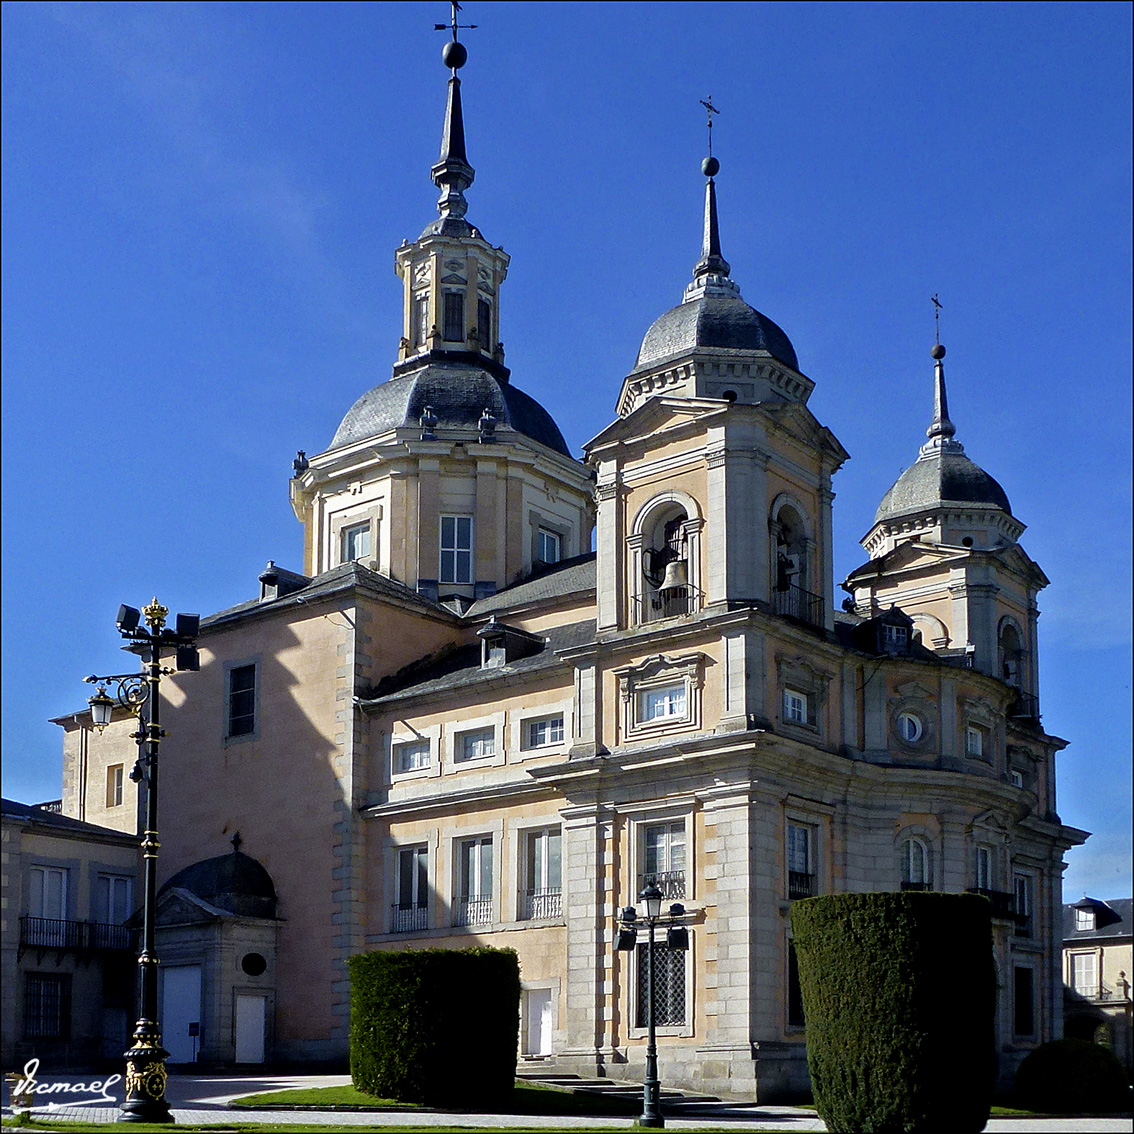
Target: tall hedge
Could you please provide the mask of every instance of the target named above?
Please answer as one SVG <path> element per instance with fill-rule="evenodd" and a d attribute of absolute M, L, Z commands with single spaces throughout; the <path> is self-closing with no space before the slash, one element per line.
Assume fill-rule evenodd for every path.
<path fill-rule="evenodd" d="M 988 1120 L 996 1070 L 994 1025 L 996 990 L 989 901 L 978 895 L 915 892 L 828 895 L 794 903 L 791 920 L 805 1014 L 808 1060 L 816 1106 L 828 1129 L 845 1134 L 977 1134 Z"/>
<path fill-rule="evenodd" d="M 356 955 L 350 959 L 351 999 L 350 1053 L 352 1081 L 358 1089 L 375 1096 L 407 1102 L 469 1108 L 492 1105 L 506 1098 L 513 1089 L 517 1059 L 520 991 L 519 964 L 514 949 L 473 948 L 460 950 L 385 951 Z"/>

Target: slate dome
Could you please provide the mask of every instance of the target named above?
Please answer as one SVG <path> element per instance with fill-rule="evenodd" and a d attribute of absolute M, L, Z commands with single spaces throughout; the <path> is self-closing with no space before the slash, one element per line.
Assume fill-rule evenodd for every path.
<path fill-rule="evenodd" d="M 668 310 L 654 322 L 643 339 L 634 370 L 644 369 L 668 358 L 684 354 L 700 347 L 711 347 L 763 351 L 794 370 L 798 370 L 797 356 L 787 334 L 769 318 L 747 304 L 740 296 L 708 292 Z"/>
<path fill-rule="evenodd" d="M 488 408 L 497 420 L 498 427 L 508 427 L 566 456 L 570 455 L 566 442 L 550 414 L 535 400 L 510 384 L 496 379 L 482 367 L 469 363 L 434 361 L 411 373 L 395 377 L 369 390 L 358 399 L 344 417 L 331 443 L 332 449 L 362 441 L 399 427 L 416 427 L 428 405 L 438 420 L 436 429 L 442 432 L 447 425 L 476 428 L 484 410 Z"/>
<path fill-rule="evenodd" d="M 159 895 L 173 888 L 184 889 L 211 905 L 238 915 L 268 918 L 276 917 L 277 896 L 269 873 L 257 860 L 239 851 L 229 853 L 197 862 L 179 871 L 160 888 Z"/>
<path fill-rule="evenodd" d="M 876 512 L 875 523 L 905 514 L 939 506 L 943 502 L 989 506 L 999 508 L 1011 515 L 1011 505 L 1005 492 L 998 482 L 963 453 L 945 452 L 921 458 L 903 472 L 884 496 Z"/>

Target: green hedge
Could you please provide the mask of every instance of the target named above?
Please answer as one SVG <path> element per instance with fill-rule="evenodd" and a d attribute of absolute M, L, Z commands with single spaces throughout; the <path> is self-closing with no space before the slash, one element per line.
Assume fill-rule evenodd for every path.
<path fill-rule="evenodd" d="M 389 951 L 355 955 L 349 962 L 352 994 L 350 1039 L 351 1071 L 354 1086 L 368 1094 L 413 1103 L 467 1107 L 489 1106 L 507 1098 L 514 1086 L 517 1055 L 520 987 L 518 958 L 513 950 L 475 948 L 460 950 Z"/>
<path fill-rule="evenodd" d="M 977 895 L 914 892 L 828 895 L 793 903 L 791 919 L 805 1013 L 808 1059 L 815 1105 L 828 1128 L 844 1134 L 977 1134 L 988 1121 L 996 1068 L 994 1025 L 996 990 L 989 901 Z"/>
<path fill-rule="evenodd" d="M 1121 1063 L 1109 1049 L 1082 1039 L 1065 1038 L 1042 1045 L 1030 1053 L 1017 1070 L 1015 1085 L 1017 1102 L 1030 1109 L 1062 1113 L 1085 1114 L 1126 1110 L 1131 1108 L 1131 1090 Z"/>

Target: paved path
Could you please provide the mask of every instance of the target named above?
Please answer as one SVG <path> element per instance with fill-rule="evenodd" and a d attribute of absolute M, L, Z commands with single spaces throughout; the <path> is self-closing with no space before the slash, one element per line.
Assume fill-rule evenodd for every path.
<path fill-rule="evenodd" d="M 264 1077 L 171 1075 L 166 1093 L 178 1125 L 264 1122 L 318 1124 L 340 1127 L 446 1126 L 555 1127 L 585 1130 L 627 1130 L 633 1120 L 625 1118 L 490 1115 L 458 1112 L 388 1111 L 371 1112 L 292 1110 L 251 1110 L 228 1105 L 234 1097 L 278 1089 L 339 1086 L 349 1083 L 349 1076 L 270 1075 Z M 818 1133 L 826 1128 L 813 1113 L 798 1108 L 721 1103 L 697 1105 L 697 1113 L 666 1118 L 667 1129 L 684 1130 L 701 1127 L 722 1127 L 736 1131 L 763 1130 Z M 1130 1134 L 1132 1126 L 1130 1118 L 1053 1119 L 993 1118 L 985 1128 L 986 1134 Z M 102 1124 L 115 1121 L 121 1116 L 116 1106 L 104 1105 L 57 1106 L 48 1111 L 36 1107 L 36 1117 Z M 43 1077 L 43 1082 L 82 1082 L 76 1076 Z M 121 1095 L 120 1082 L 110 1093 Z M 5 1111 L 10 1112 L 4 1090 Z"/>

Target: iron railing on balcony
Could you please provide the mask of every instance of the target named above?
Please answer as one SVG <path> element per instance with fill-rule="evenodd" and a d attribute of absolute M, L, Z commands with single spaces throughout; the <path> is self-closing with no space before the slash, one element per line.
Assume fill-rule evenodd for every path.
<path fill-rule="evenodd" d="M 34 805 L 36 809 L 53 814 L 62 814 L 62 800 L 58 799 L 39 803 Z"/>
<path fill-rule="evenodd" d="M 419 906 L 395 904 L 392 909 L 391 933 L 401 933 L 428 929 L 428 908 L 424 906 Z"/>
<path fill-rule="evenodd" d="M 793 871 L 788 872 L 788 897 L 792 900 L 810 897 L 816 895 L 816 878 L 815 874 Z"/>
<path fill-rule="evenodd" d="M 20 947 L 47 948 L 80 951 L 131 951 L 134 947 L 134 930 L 126 926 L 65 919 L 55 919 L 26 916 L 20 918 Z"/>
<path fill-rule="evenodd" d="M 902 891 L 923 892 L 928 892 L 932 890 L 932 883 L 927 881 L 923 882 L 906 881 L 902 881 L 900 887 Z"/>
<path fill-rule="evenodd" d="M 825 604 L 822 596 L 809 592 L 798 586 L 793 584 L 772 590 L 772 605 L 775 614 L 791 618 L 814 626 L 823 627 L 825 619 Z"/>
<path fill-rule="evenodd" d="M 458 927 L 465 926 L 479 926 L 491 924 L 492 920 L 492 904 L 491 897 L 473 896 L 465 896 L 455 899 L 453 914 L 453 925 Z"/>
<path fill-rule="evenodd" d="M 996 919 L 1020 922 L 1027 919 L 1028 915 L 1017 912 L 1015 894 L 982 887 L 969 887 L 965 892 L 983 895 L 989 899 L 992 907 L 991 916 Z"/>
<path fill-rule="evenodd" d="M 686 874 L 683 869 L 639 875 L 638 893 L 647 885 L 652 883 L 661 890 L 663 898 L 667 900 L 678 900 L 686 898 Z"/>
<path fill-rule="evenodd" d="M 691 614 L 700 609 L 703 604 L 703 592 L 687 583 L 642 595 L 634 596 L 634 623 L 641 624 Z"/>
<path fill-rule="evenodd" d="M 1017 690 L 1014 702 L 1009 710 L 1009 717 L 1017 720 L 1040 721 L 1039 701 L 1037 696 Z"/>
<path fill-rule="evenodd" d="M 522 897 L 522 917 L 526 920 L 540 920 L 557 919 L 562 916 L 562 893 L 560 888 L 525 891 Z"/>

